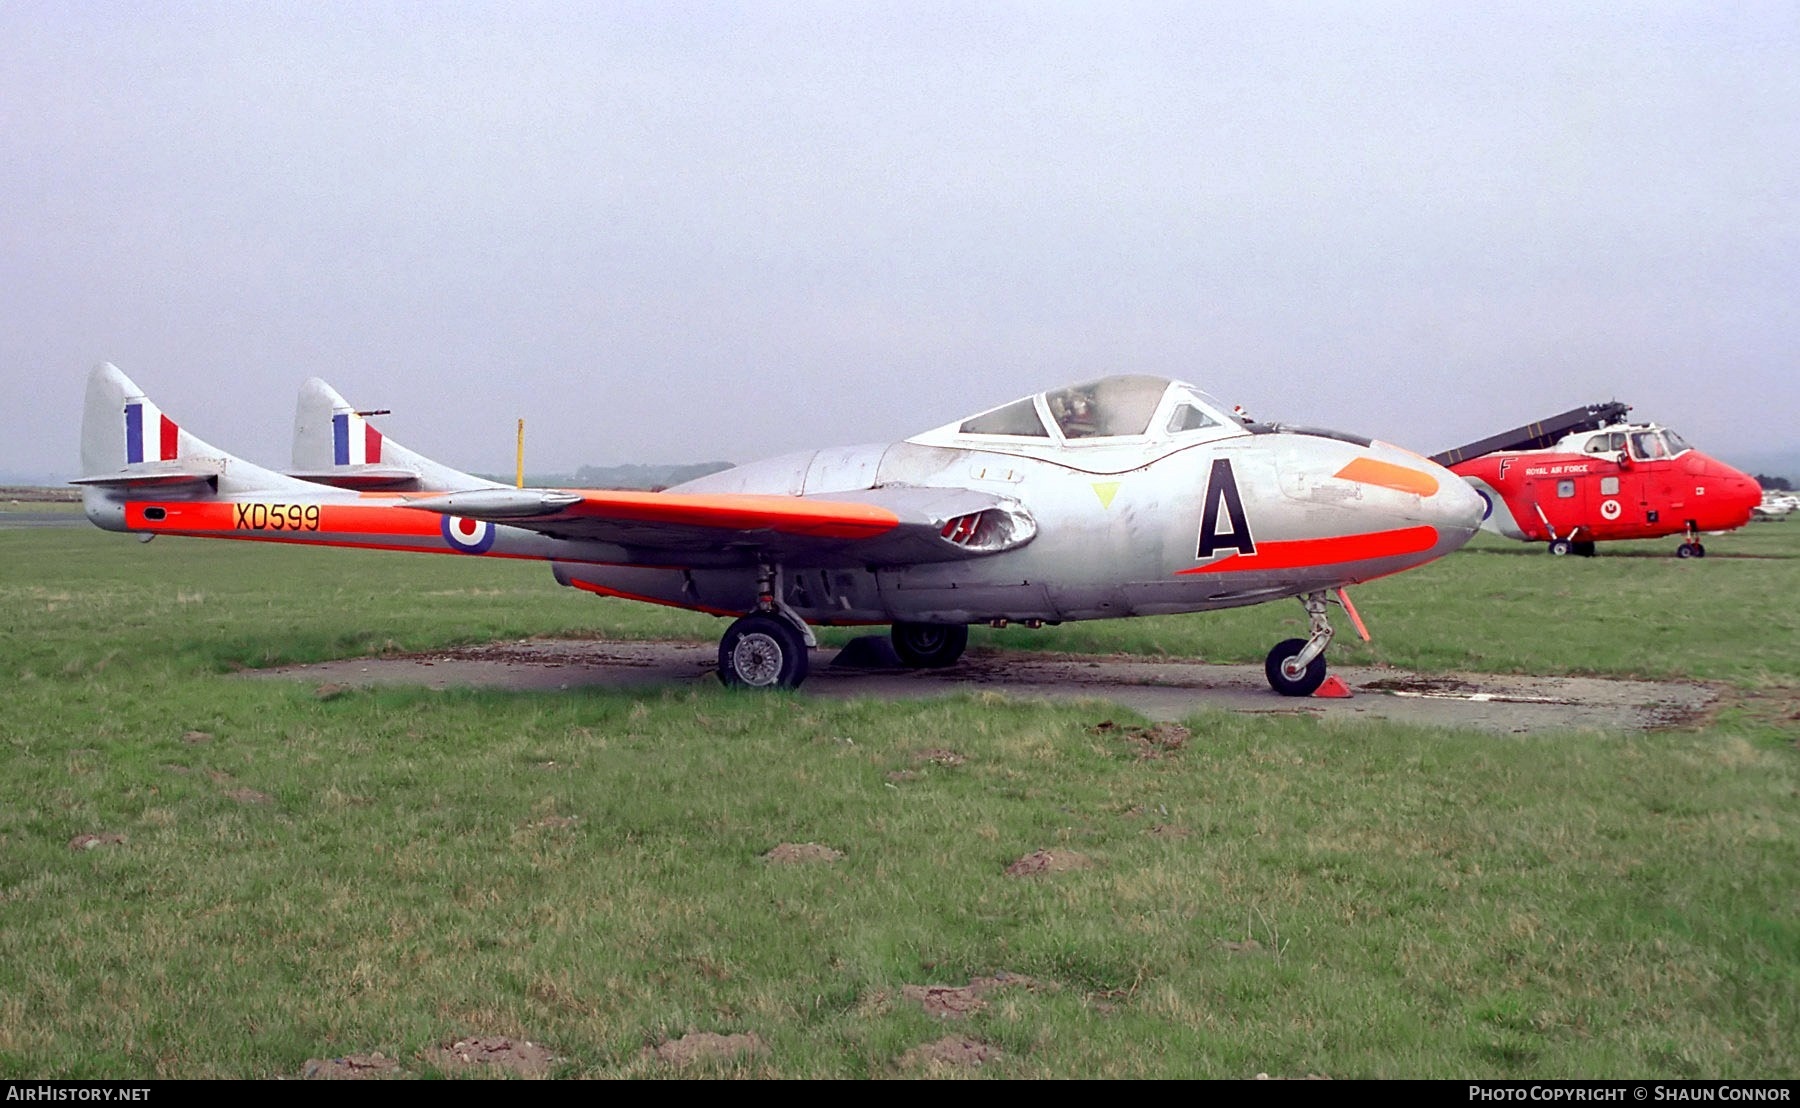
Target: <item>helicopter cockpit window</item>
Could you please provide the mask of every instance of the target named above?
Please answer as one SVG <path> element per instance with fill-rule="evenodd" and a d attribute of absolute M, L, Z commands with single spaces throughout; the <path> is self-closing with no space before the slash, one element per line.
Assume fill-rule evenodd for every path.
<path fill-rule="evenodd" d="M 1633 432 L 1630 437 L 1634 457 L 1645 460 L 1661 459 L 1668 456 L 1661 436 L 1653 431 Z"/>
<path fill-rule="evenodd" d="M 1584 446 L 1584 452 L 1592 454 L 1608 453 L 1625 450 L 1625 435 L 1621 432 L 1595 434 L 1591 437 Z"/>
<path fill-rule="evenodd" d="M 1693 448 L 1678 433 L 1671 429 L 1664 428 L 1662 433 L 1671 456 L 1678 455 Z"/>
<path fill-rule="evenodd" d="M 1044 395 L 1047 405 L 1064 436 L 1071 439 L 1144 435 L 1168 385 L 1166 379 L 1144 376 L 1119 376 L 1069 388 L 1055 390 Z"/>
<path fill-rule="evenodd" d="M 1039 437 L 1047 438 L 1049 434 L 1038 414 L 1033 399 L 1028 397 L 968 419 L 960 427 L 961 433 Z"/>

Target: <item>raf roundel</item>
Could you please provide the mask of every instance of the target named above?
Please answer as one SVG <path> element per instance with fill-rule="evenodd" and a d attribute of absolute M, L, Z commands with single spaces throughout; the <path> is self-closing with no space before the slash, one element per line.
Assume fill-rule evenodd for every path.
<path fill-rule="evenodd" d="M 452 549 L 469 554 L 485 554 L 492 546 L 495 536 L 495 526 L 490 522 L 455 516 L 448 515 L 441 517 L 440 531 Z"/>

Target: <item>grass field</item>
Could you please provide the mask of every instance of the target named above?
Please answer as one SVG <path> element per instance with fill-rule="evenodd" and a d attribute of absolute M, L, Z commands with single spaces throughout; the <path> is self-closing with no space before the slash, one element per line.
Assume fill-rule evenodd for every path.
<path fill-rule="evenodd" d="M 1023 1077 L 1797 1077 L 1800 1058 L 1800 525 L 1765 524 L 1707 541 L 1712 558 L 1677 562 L 1662 541 L 1575 560 L 1492 542 L 1354 593 L 1376 642 L 1341 634 L 1332 659 L 1425 669 L 1697 678 L 1725 686 L 1717 717 L 1687 731 L 1530 737 L 1196 712 L 1183 745 L 1130 742 L 1116 706 L 1015 704 L 992 694 L 933 702 L 836 703 L 684 687 L 655 694 L 346 691 L 232 678 L 241 667 L 531 636 L 716 637 L 720 621 L 559 590 L 542 566 L 163 539 L 150 545 L 84 528 L 0 529 L 0 761 L 0 1077 L 261 1077 L 300 1074 L 309 1059 L 382 1053 L 416 1076 L 461 1072 L 437 1048 L 472 1035 L 545 1043 L 555 1076 L 738 1075 L 796 1077 L 978 1074 Z M 976 634 L 975 648 L 1150 652 L 1248 662 L 1303 625 L 1297 603 L 1209 615 Z M 694 1032 L 755 1036 L 758 1049 L 675 1065 L 649 1050 Z M 842 857 L 795 864 L 764 860 L 780 844 L 819 844 Z M 935 1016 L 920 998 L 970 1009 L 960 1020 Z M 1027 858 L 1051 869 L 1009 876 Z"/>

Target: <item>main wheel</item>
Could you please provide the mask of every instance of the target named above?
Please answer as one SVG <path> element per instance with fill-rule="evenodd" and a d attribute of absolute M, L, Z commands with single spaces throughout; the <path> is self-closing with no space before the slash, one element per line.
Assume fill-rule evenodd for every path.
<path fill-rule="evenodd" d="M 1307 639 L 1289 639 L 1277 644 L 1269 653 L 1265 662 L 1265 674 L 1272 689 L 1285 696 L 1298 697 L 1309 696 L 1318 689 L 1325 679 L 1327 666 L 1325 655 L 1321 653 L 1302 669 L 1293 670 L 1291 665 L 1307 644 Z"/>
<path fill-rule="evenodd" d="M 754 688 L 797 688 L 806 678 L 809 664 L 808 653 L 800 631 L 783 617 L 762 613 L 755 613 L 735 620 L 720 641 L 718 670 L 721 681 L 728 686 Z"/>
<path fill-rule="evenodd" d="M 1563 556 L 1572 552 L 1573 544 L 1567 539 L 1556 539 L 1549 542 L 1547 549 L 1549 554 L 1556 556 Z"/>
<path fill-rule="evenodd" d="M 896 622 L 891 627 L 891 640 L 896 653 L 902 662 L 910 668 L 939 668 L 951 665 L 959 659 L 967 646 L 968 630 L 967 625 Z"/>
<path fill-rule="evenodd" d="M 1678 558 L 1685 559 L 1693 557 L 1700 553 L 1700 549 L 1697 544 L 1684 542 L 1677 547 L 1676 554 Z"/>

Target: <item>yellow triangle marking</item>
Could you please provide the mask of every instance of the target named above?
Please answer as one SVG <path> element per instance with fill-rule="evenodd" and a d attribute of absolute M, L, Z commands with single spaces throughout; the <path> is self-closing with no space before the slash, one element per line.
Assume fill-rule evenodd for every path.
<path fill-rule="evenodd" d="M 1120 486 L 1120 482 L 1096 482 L 1092 486 L 1102 505 L 1103 509 L 1108 509 L 1114 497 Z"/>

